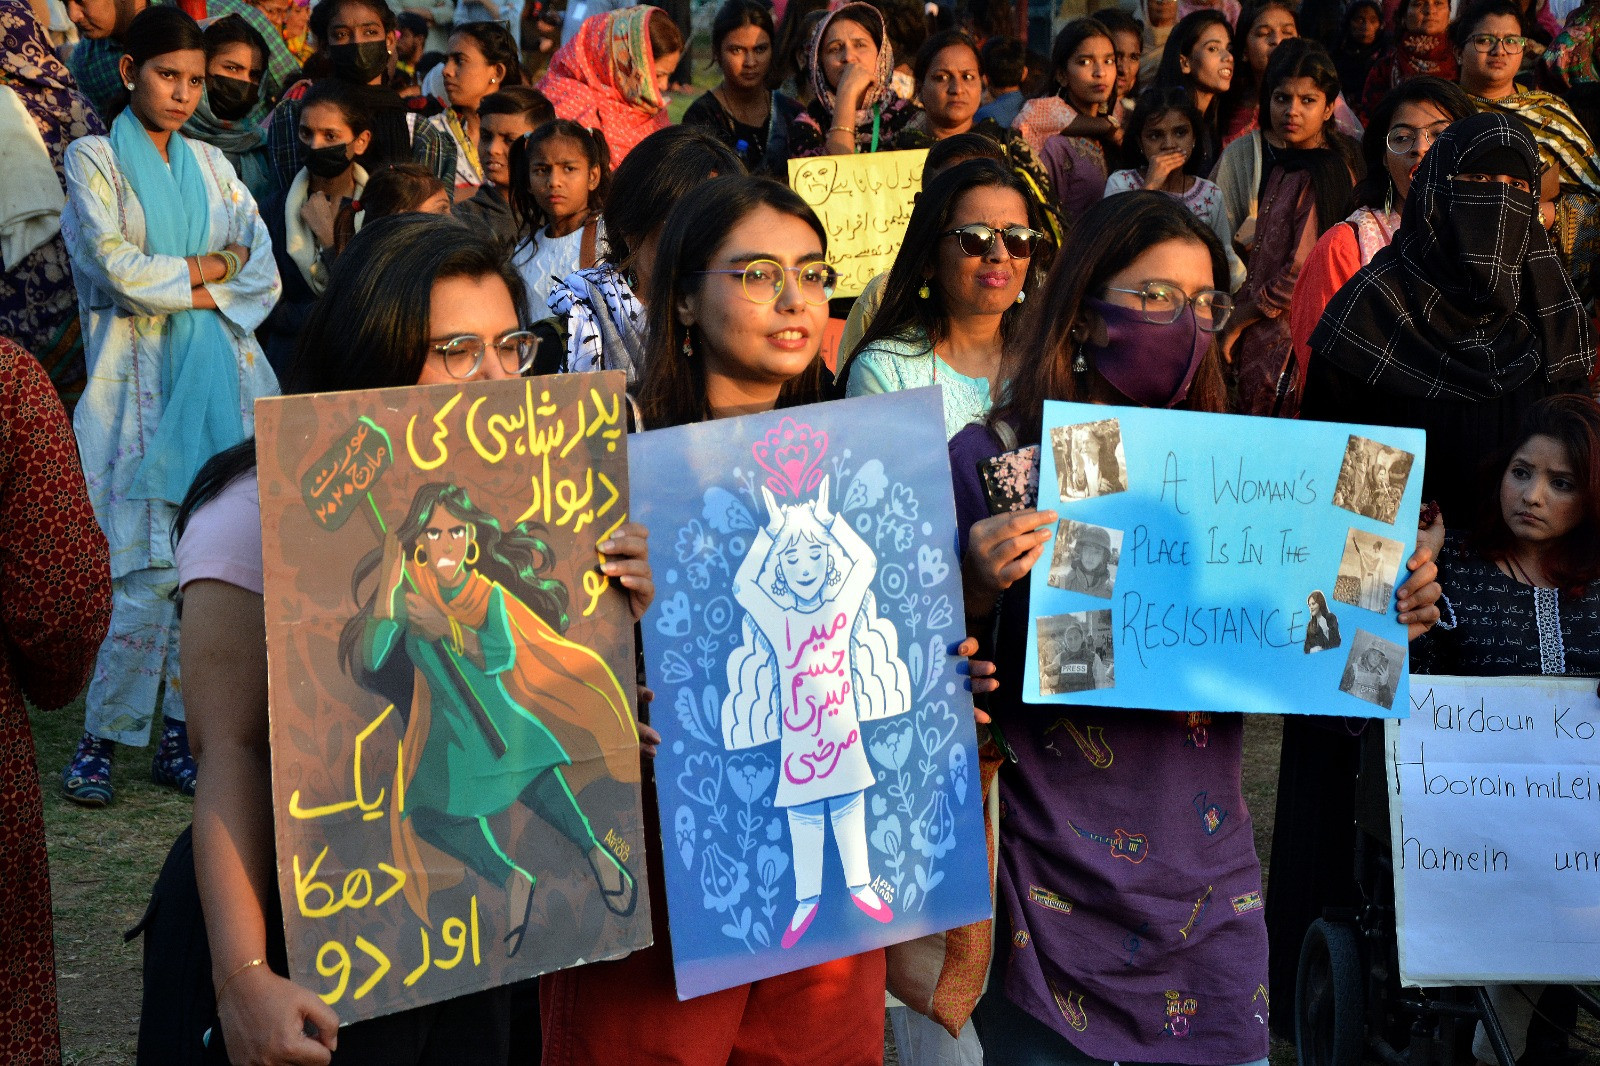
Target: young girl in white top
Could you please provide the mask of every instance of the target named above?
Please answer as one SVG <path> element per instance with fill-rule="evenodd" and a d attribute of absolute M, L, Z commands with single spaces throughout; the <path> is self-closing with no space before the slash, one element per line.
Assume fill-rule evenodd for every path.
<path fill-rule="evenodd" d="M 527 319 L 534 322 L 549 316 L 547 301 L 552 288 L 572 272 L 595 265 L 603 252 L 604 224 L 600 214 L 610 182 L 608 149 L 603 135 L 564 118 L 543 124 L 513 147 L 511 172 L 512 204 L 519 235 L 512 260 L 527 287 Z"/>
<path fill-rule="evenodd" d="M 1215 232 L 1227 253 L 1230 290 L 1237 290 L 1244 278 L 1244 266 L 1233 249 L 1232 232 L 1219 186 L 1195 173 L 1197 133 L 1201 128 L 1201 115 L 1187 89 L 1173 85 L 1147 89 L 1139 98 L 1123 142 L 1129 161 L 1136 160 L 1140 165 L 1112 173 L 1106 183 L 1105 196 L 1140 189 L 1162 191 L 1177 197 L 1196 217 Z"/>

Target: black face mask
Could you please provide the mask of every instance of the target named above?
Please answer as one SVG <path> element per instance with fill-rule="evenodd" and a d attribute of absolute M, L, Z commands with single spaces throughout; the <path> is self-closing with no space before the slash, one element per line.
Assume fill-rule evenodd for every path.
<path fill-rule="evenodd" d="M 305 166 L 310 175 L 318 178 L 329 179 L 341 176 L 351 165 L 353 160 L 349 153 L 350 145 L 348 142 L 306 150 Z"/>
<path fill-rule="evenodd" d="M 255 106 L 259 97 L 258 87 L 247 80 L 221 76 L 208 76 L 206 80 L 206 97 L 212 113 L 216 118 L 226 121 L 237 121 L 244 118 Z"/>
<path fill-rule="evenodd" d="M 332 45 L 329 49 L 334 74 L 341 80 L 358 84 L 367 84 L 386 73 L 388 58 L 388 45 L 385 40 Z"/>

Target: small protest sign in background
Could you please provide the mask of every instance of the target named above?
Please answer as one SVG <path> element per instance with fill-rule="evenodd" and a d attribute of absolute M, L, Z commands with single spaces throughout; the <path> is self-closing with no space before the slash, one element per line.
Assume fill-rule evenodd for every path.
<path fill-rule="evenodd" d="M 915 200 L 922 187 L 922 175 L 927 149 L 791 159 L 789 165 L 790 186 L 816 211 L 828 236 L 828 260 L 839 271 L 837 297 L 859 296 L 868 280 L 889 270 L 901 246 Z"/>
<path fill-rule="evenodd" d="M 1413 675 L 1410 680 L 1411 717 L 1386 723 L 1385 743 L 1401 982 L 1409 986 L 1494 983 L 1591 983 L 1600 980 L 1600 705 L 1593 678 L 1477 678 Z"/>
<path fill-rule="evenodd" d="M 258 465 L 263 531 L 276 850 L 291 975 L 352 1022 L 510 982 L 574 963 L 619 955 L 650 943 L 634 700 L 633 625 L 625 597 L 598 570 L 597 544 L 628 517 L 628 487 L 621 373 L 612 373 L 270 399 L 257 403 Z"/>
<path fill-rule="evenodd" d="M 664 736 L 655 767 L 677 994 L 687 998 L 970 923 L 990 913 L 972 701 L 950 650 L 964 635 L 952 485 L 938 389 L 920 389 L 643 433 L 631 442 L 636 512 L 650 529 L 658 597 L 643 624 L 647 671 L 656 694 L 652 722 Z"/>
<path fill-rule="evenodd" d="M 1061 515 L 1045 561 L 1033 568 L 1024 696 L 1031 701 L 1170 710 L 1384 716 L 1405 713 L 1406 630 L 1398 621 L 1393 598 L 1417 535 L 1424 434 L 1416 430 L 1047 402 L 1040 455 L 1039 506 Z"/>

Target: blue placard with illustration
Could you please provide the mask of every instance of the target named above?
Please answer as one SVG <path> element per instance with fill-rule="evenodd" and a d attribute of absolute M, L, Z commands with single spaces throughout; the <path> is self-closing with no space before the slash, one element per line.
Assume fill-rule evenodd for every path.
<path fill-rule="evenodd" d="M 637 434 L 629 445 L 634 512 L 649 528 L 658 596 L 643 624 L 647 677 L 655 696 L 650 720 L 664 737 L 655 767 L 677 992 L 684 999 L 988 918 L 990 904 L 972 702 L 952 649 L 965 635 L 953 496 L 939 391 L 932 387 Z"/>
<path fill-rule="evenodd" d="M 1426 441 L 1421 430 L 1051 402 L 1045 405 L 1039 461 L 1039 506 L 1060 516 L 1042 559 L 1033 569 L 1024 695 L 1030 701 L 1164 710 L 1397 717 L 1407 716 L 1407 634 L 1397 617 L 1394 590 L 1404 581 L 1417 534 Z"/>

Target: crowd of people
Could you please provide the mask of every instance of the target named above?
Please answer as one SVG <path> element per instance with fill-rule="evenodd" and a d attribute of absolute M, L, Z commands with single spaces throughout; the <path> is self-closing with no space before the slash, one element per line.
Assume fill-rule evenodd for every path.
<path fill-rule="evenodd" d="M 1299 944 L 1324 908 L 1353 900 L 1356 733 L 1341 719 L 1286 721 L 1266 906 L 1217 911 L 1200 929 L 1181 920 L 1202 895 L 1261 899 L 1264 880 L 1242 791 L 1242 715 L 1085 710 L 1076 725 L 1118 752 L 1114 764 L 1056 758 L 1046 722 L 1021 696 L 1030 573 L 1049 553 L 1058 515 L 1030 508 L 991 515 L 978 463 L 1039 441 L 1046 399 L 1413 427 L 1428 431 L 1422 497 L 1436 504 L 1387 608 L 1410 628 L 1416 671 L 1594 675 L 1600 654 L 1600 407 L 1593 400 L 1600 295 L 1600 0 L 1136 0 L 1065 4 L 1051 41 L 1019 38 L 1027 13 L 1006 4 L 925 6 L 912 0 L 722 0 L 708 24 L 717 81 L 671 123 L 669 104 L 690 92 L 690 5 L 571 0 L 565 12 L 523 0 L 0 0 L 0 734 L 16 768 L 31 763 L 24 697 L 42 708 L 69 703 L 87 682 L 85 732 L 58 779 L 64 797 L 87 808 L 114 802 L 113 764 L 154 741 L 153 780 L 195 798 L 144 922 L 140 1063 L 881 1062 L 888 1013 L 900 1061 L 908 1066 L 1189 1062 L 1195 1066 L 1266 1066 L 1270 1033 L 1290 1033 Z M 287 977 L 272 825 L 263 574 L 253 431 L 255 399 L 605 369 L 625 371 L 639 431 L 936 384 L 942 388 L 979 723 L 1004 727 L 984 745 L 984 793 L 999 790 L 993 921 L 950 933 L 931 952 L 872 951 L 683 1002 L 676 997 L 662 891 L 661 839 L 646 848 L 657 945 L 624 958 L 341 1028 L 324 1001 Z M 0 782 L 0 1059 L 60 1061 L 41 797 L 35 773 Z M 838 298 L 828 232 L 787 183 L 789 160 L 926 148 L 923 182 L 892 264 L 858 298 Z M 654 599 L 647 530 L 624 524 L 599 546 L 637 620 Z M 1122 824 L 1162 837 L 1162 863 L 1098 861 L 1072 846 L 1073 824 Z M 1527 1042 L 1526 1002 L 1560 1015 L 1560 989 L 1499 990 L 1515 1047 Z M 1109 544 L 1075 543 L 1066 580 L 1101 582 Z M 1309 603 L 1306 651 L 1340 640 L 1322 592 Z M 1184 1014 L 1181 1053 L 1168 1007 L 1173 988 L 1205 1000 Z M 1191 797 L 1235 813 L 1198 832 Z M 1071 922 L 1039 905 L 1038 885 L 1070 898 Z M 1066 634 L 1086 664 L 1104 634 Z"/>

